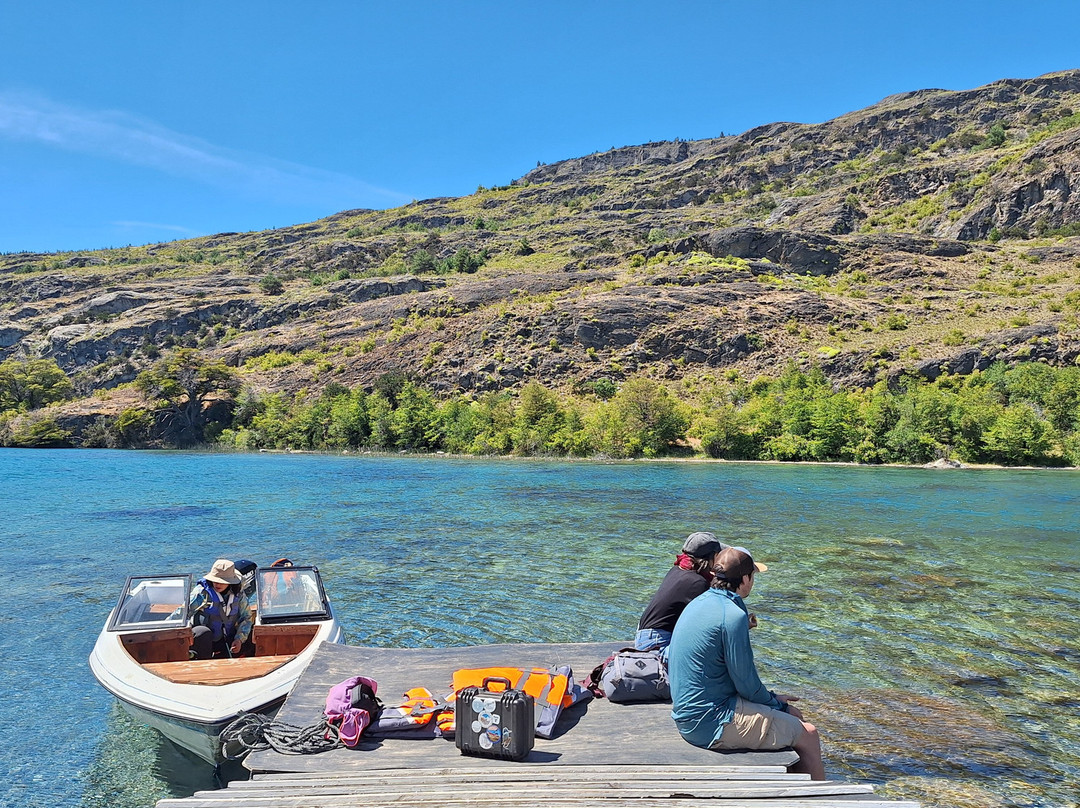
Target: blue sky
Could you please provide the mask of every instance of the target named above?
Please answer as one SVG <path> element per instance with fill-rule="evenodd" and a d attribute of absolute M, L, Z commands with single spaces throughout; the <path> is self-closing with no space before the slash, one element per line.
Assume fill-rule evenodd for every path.
<path fill-rule="evenodd" d="M 1080 66 L 1080 2 L 1030 0 L 1020 5 L 997 0 L 875 3 L 864 0 L 685 2 L 503 2 L 172 1 L 0 0 L 0 251 L 60 251 L 156 242 L 226 231 L 256 230 L 301 223 L 349 208 L 386 208 L 434 196 L 459 196 L 519 177 L 538 164 L 653 140 L 708 138 L 776 121 L 821 122 L 902 91 L 928 88 L 969 89 L 1003 78 L 1025 78 Z"/>

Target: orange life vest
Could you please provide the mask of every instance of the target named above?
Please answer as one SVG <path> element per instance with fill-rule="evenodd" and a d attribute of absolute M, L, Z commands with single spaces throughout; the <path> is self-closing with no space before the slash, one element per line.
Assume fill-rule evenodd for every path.
<path fill-rule="evenodd" d="M 390 735 L 398 733 L 414 734 L 418 730 L 430 726 L 433 735 L 442 734 L 448 729 L 452 731 L 454 725 L 453 718 L 453 707 L 444 700 L 436 698 L 425 687 L 410 688 L 403 695 L 405 700 L 399 704 L 383 708 L 366 733 L 371 736 Z"/>
<path fill-rule="evenodd" d="M 570 681 L 567 674 L 544 668 L 496 667 L 489 668 L 461 669 L 454 672 L 452 686 L 455 693 L 459 692 L 462 688 L 472 686 L 482 687 L 486 678 L 503 678 L 510 681 L 512 689 L 522 690 L 534 698 L 538 710 L 548 705 L 555 707 L 568 707 L 575 701 L 570 693 Z"/>

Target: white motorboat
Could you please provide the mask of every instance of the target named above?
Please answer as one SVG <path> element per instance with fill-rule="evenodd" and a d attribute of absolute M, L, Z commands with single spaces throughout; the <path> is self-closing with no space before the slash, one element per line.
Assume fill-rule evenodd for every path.
<path fill-rule="evenodd" d="M 188 612 L 192 582 L 189 574 L 129 577 L 115 608 L 111 612 L 89 658 L 91 670 L 100 684 L 117 698 L 124 709 L 177 744 L 215 765 L 222 760 L 220 732 L 242 712 L 272 712 L 283 702 L 321 642 L 345 643 L 344 632 L 334 615 L 316 566 L 254 568 L 244 579 L 254 614 L 254 656 L 200 660 L 189 659 L 192 634 Z"/>

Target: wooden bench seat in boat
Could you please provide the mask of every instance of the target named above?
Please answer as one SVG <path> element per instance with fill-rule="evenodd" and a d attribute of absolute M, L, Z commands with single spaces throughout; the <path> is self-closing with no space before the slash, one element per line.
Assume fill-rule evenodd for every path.
<path fill-rule="evenodd" d="M 309 624 L 271 624 L 269 625 L 254 625 L 252 638 L 254 642 L 257 656 L 292 654 L 301 653 L 314 638 L 318 631 L 318 626 Z"/>
<path fill-rule="evenodd" d="M 295 658 L 294 654 L 272 655 L 226 659 L 194 660 L 152 663 L 144 664 L 145 669 L 171 682 L 183 684 L 214 685 L 223 685 L 260 677 L 265 675 Z"/>
<path fill-rule="evenodd" d="M 136 661 L 144 665 L 151 663 L 167 663 L 183 661 L 189 659 L 189 650 L 192 643 L 192 629 L 188 627 L 176 627 L 121 635 L 120 640 L 128 654 Z"/>

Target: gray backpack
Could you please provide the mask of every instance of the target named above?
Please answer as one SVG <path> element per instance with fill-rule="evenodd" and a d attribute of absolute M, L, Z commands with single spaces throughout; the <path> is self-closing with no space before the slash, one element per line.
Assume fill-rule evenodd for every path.
<path fill-rule="evenodd" d="M 657 651 L 622 650 L 613 655 L 604 665 L 599 678 L 599 688 L 610 701 L 617 703 L 655 701 L 670 701 L 670 688 L 666 668 Z"/>

